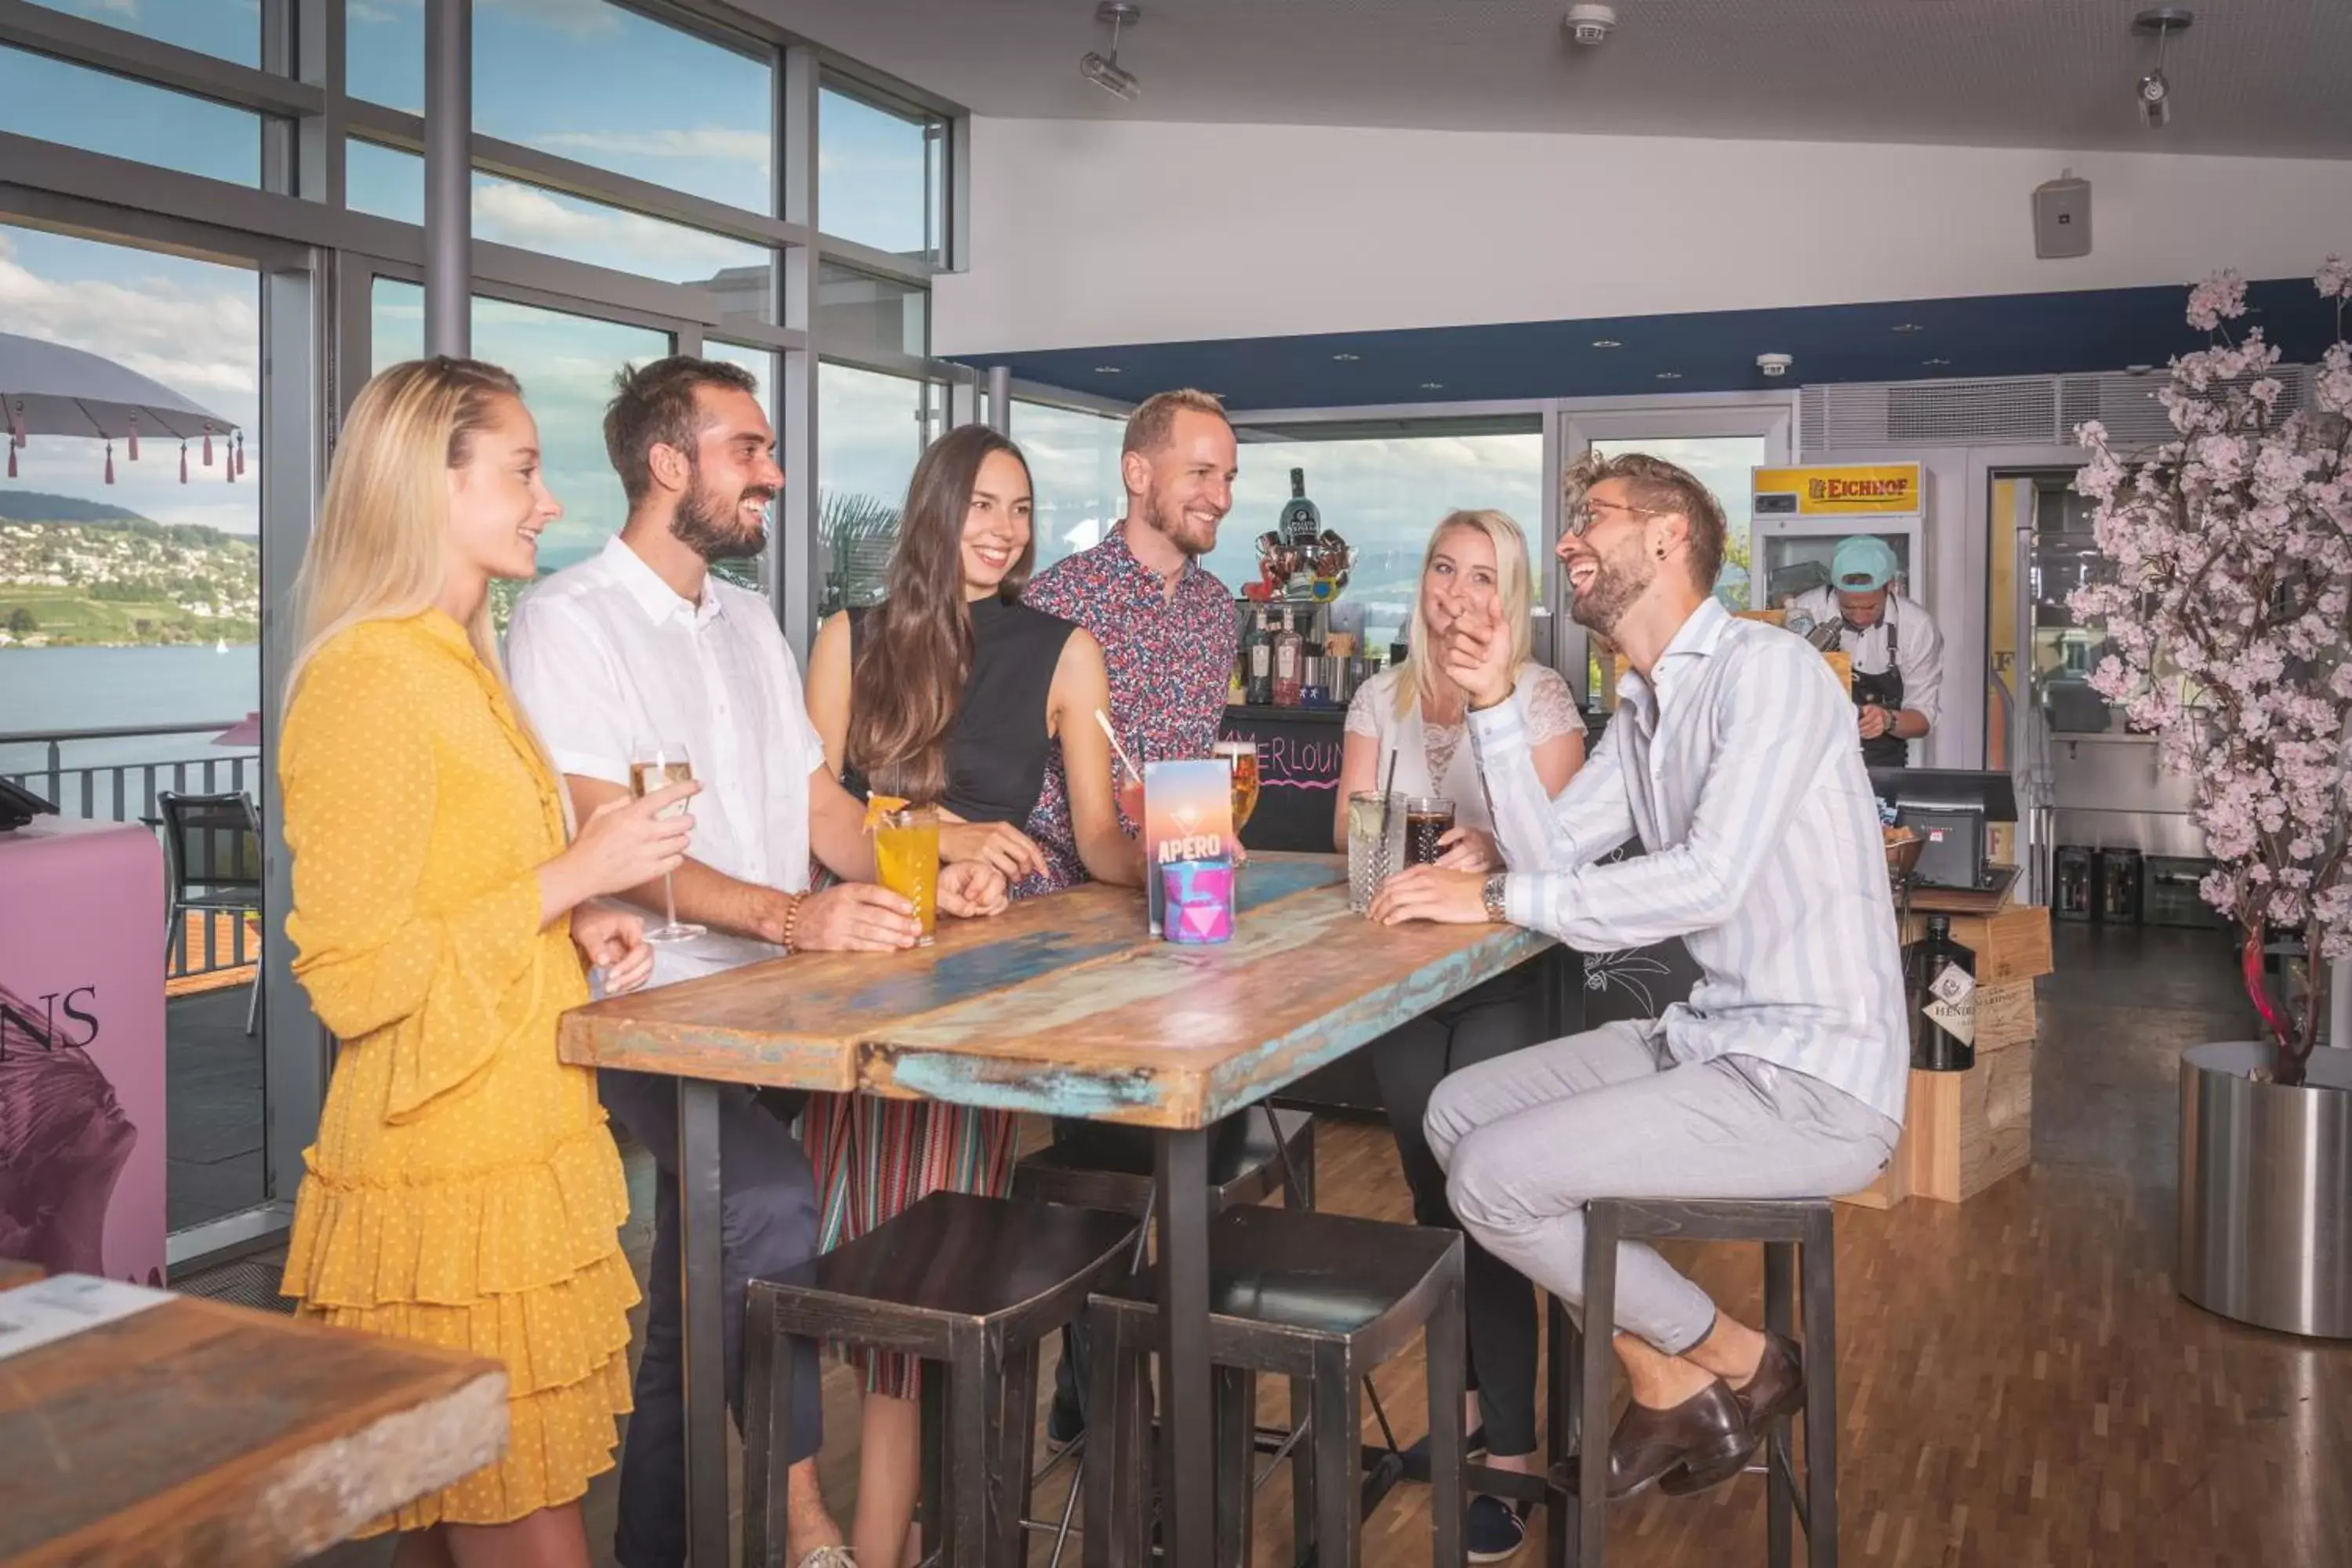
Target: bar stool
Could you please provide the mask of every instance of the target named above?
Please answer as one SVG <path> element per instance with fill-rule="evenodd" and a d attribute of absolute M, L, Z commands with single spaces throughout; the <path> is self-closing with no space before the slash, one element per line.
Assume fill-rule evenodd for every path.
<path fill-rule="evenodd" d="M 795 1390 L 782 1338 L 798 1334 L 923 1357 L 924 1520 L 944 1563 L 1010 1567 L 1026 1555 L 1020 1521 L 1026 1494 L 1026 1462 L 1035 1418 L 1035 1345 L 1081 1312 L 1096 1282 L 1124 1261 L 1139 1228 L 1131 1215 L 942 1191 L 930 1194 L 873 1231 L 782 1275 L 752 1280 L 746 1321 L 744 1563 L 751 1568 L 782 1563 L 786 1472 L 774 1459 L 790 1430 L 793 1399 L 822 1397 L 819 1389 Z"/>
<path fill-rule="evenodd" d="M 1315 1118 L 1306 1110 L 1278 1110 L 1262 1101 L 1258 1107 L 1234 1113 L 1210 1145 L 1208 1172 L 1213 1213 L 1262 1202 L 1279 1191 L 1298 1207 L 1312 1208 L 1316 1191 Z M 1155 1196 L 1152 1149 L 1146 1140 L 1093 1140 L 1082 1136 L 1059 1141 L 1024 1158 L 1016 1165 L 1013 1191 L 1016 1197 L 1120 1212 L 1149 1218 Z M 1061 1465 L 1074 1459 L 1079 1468 L 1068 1502 L 1075 1506 L 1083 1489 L 1087 1437 L 1083 1435 L 1033 1472 L 1032 1487 L 1043 1485 Z M 1293 1444 L 1291 1429 L 1254 1429 L 1250 1438 L 1265 1452 L 1286 1452 Z M 1032 1528 L 1055 1535 L 1055 1563 L 1070 1525 L 1071 1509 L 1066 1505 L 1059 1521 L 1032 1521 Z M 1292 1421 L 1303 1426 L 1309 1413 L 1304 1384 L 1293 1389 Z M 1303 1503 L 1295 1502 L 1296 1524 L 1302 1534 L 1310 1528 Z M 1082 1405 L 1089 1403 L 1086 1383 L 1079 1383 Z"/>
<path fill-rule="evenodd" d="M 1363 1379 L 1423 1334 L 1432 1460 L 1433 1562 L 1451 1567 L 1462 1561 L 1464 1431 L 1463 1247 L 1460 1235 L 1299 1209 L 1241 1206 L 1219 1215 L 1211 1228 L 1209 1355 L 1216 1374 L 1212 1405 L 1217 1470 L 1216 1561 L 1249 1562 L 1255 1378 L 1265 1373 L 1307 1383 L 1312 1403 L 1308 1465 L 1293 1463 L 1319 1568 L 1354 1568 L 1360 1561 Z M 1109 1415 L 1108 1452 L 1097 1452 L 1085 1478 L 1087 1568 L 1131 1568 L 1147 1561 L 1149 1408 L 1144 1397 L 1158 1313 L 1148 1279 L 1107 1281 L 1088 1305 L 1096 1344 L 1089 1404 Z"/>
<path fill-rule="evenodd" d="M 1143 1215 L 1149 1211 L 1154 1188 L 1153 1151 L 1148 1140 L 1096 1142 L 1078 1138 L 1057 1142 L 1022 1159 L 1016 1166 L 1013 1192 L 1016 1197 Z M 1312 1114 L 1297 1110 L 1240 1111 L 1232 1132 L 1211 1142 L 1209 1170 L 1214 1213 L 1240 1205 L 1257 1204 L 1283 1188 L 1283 1162 L 1286 1157 L 1307 1207 L 1313 1204 L 1315 1160 Z"/>
<path fill-rule="evenodd" d="M 1792 1549 L 1791 1517 L 1805 1530 L 1808 1568 L 1837 1568 L 1834 1205 L 1825 1198 L 1787 1200 L 1595 1199 L 1585 1205 L 1584 1301 L 1587 1321 L 1613 1324 L 1619 1241 L 1667 1239 L 1762 1242 L 1766 1328 L 1790 1336 L 1801 1281 L 1802 1327 L 1798 1339 L 1804 1369 L 1804 1469 L 1801 1487 L 1791 1444 L 1791 1418 L 1782 1417 L 1765 1436 L 1762 1462 L 1748 1468 L 1768 1474 L 1768 1561 L 1771 1568 L 1790 1568 Z M 1585 1507 L 1580 1500 L 1605 1498 L 1613 1357 L 1609 1333 L 1580 1334 L 1560 1300 L 1550 1302 L 1548 1562 L 1555 1568 L 1602 1568 L 1607 1503 Z"/>

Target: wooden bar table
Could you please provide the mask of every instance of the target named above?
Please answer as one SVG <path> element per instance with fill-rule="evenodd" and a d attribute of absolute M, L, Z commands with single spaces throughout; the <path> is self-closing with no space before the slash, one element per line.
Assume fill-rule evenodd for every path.
<path fill-rule="evenodd" d="M 0 1564 L 19 1568 L 275 1568 L 310 1557 L 394 1510 L 459 1479 L 498 1457 L 507 1438 L 506 1373 L 497 1361 L 183 1295 L 0 1359 Z M 0 1282 L 35 1289 L 0 1264 Z"/>
<path fill-rule="evenodd" d="M 729 1506 L 720 1343 L 717 1082 L 874 1094 L 1123 1123 L 1156 1132 L 1157 1289 L 1161 1310 L 1160 1412 L 1170 1469 L 1162 1534 L 1170 1563 L 1190 1568 L 1210 1563 L 1213 1483 L 1207 1341 L 1208 1129 L 1221 1118 L 1547 949 L 1550 939 L 1514 928 L 1482 925 L 1373 928 L 1348 910 L 1345 866 L 1336 856 L 1258 854 L 1239 874 L 1236 934 L 1228 945 L 1180 946 L 1150 936 L 1141 892 L 1092 885 L 1019 903 L 993 921 L 941 921 L 935 946 L 898 954 L 800 954 L 586 1006 L 566 1016 L 560 1049 L 570 1062 L 677 1077 L 690 1543 L 697 1568 L 727 1563 Z"/>

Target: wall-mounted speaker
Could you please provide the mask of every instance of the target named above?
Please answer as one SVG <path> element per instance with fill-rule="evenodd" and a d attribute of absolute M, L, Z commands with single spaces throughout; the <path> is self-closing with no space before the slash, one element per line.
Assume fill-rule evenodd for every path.
<path fill-rule="evenodd" d="M 2038 258 L 2066 258 L 2088 256 L 2092 247 L 2090 183 L 2064 170 L 2060 177 L 2037 186 L 2032 195 L 2032 207 L 2035 253 Z"/>

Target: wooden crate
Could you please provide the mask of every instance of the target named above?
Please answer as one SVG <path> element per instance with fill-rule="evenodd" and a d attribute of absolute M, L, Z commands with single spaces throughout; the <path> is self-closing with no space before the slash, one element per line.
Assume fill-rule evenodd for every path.
<path fill-rule="evenodd" d="M 1912 1179 L 1909 1123 L 1906 1117 L 1906 1126 L 1887 1166 L 1871 1184 L 1854 1193 L 1837 1195 L 1835 1201 L 1859 1207 L 1881 1210 L 1890 1209 L 1903 1203 L 1912 1193 Z"/>
<path fill-rule="evenodd" d="M 2050 973 L 2053 966 L 2049 910 L 2043 906 L 2012 904 L 1990 916 L 1950 915 L 1952 937 L 1975 954 L 1975 977 L 1979 987 L 1998 986 Z M 1906 931 L 1906 942 L 1924 937 L 1927 915 L 1915 908 Z"/>
<path fill-rule="evenodd" d="M 1979 986 L 1975 999 L 1975 1049 L 1979 1055 L 2032 1042 L 2038 1034 L 2035 981 L 2028 979 Z"/>
<path fill-rule="evenodd" d="M 1909 1173 L 1911 1194 L 1951 1203 L 1965 1202 L 2004 1177 L 2024 1168 L 2031 1161 L 2032 1072 L 2036 1046 L 2029 1042 L 1979 1055 L 1967 1073 L 1911 1072 L 1906 1131 L 1910 1151 Z"/>

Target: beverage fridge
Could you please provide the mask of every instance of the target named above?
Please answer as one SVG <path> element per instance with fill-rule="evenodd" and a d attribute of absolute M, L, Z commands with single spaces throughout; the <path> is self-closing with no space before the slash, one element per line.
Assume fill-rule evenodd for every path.
<path fill-rule="evenodd" d="M 1925 581 L 1927 507 L 1923 466 L 1915 460 L 1862 465 L 1811 465 L 1758 468 L 1752 471 L 1749 585 L 1751 609 L 1779 610 L 1801 593 L 1829 584 L 1831 561 L 1839 542 L 1854 534 L 1874 534 L 1891 545 L 1903 572 L 1896 586 L 1909 599 L 1925 603 L 1929 590 Z"/>

